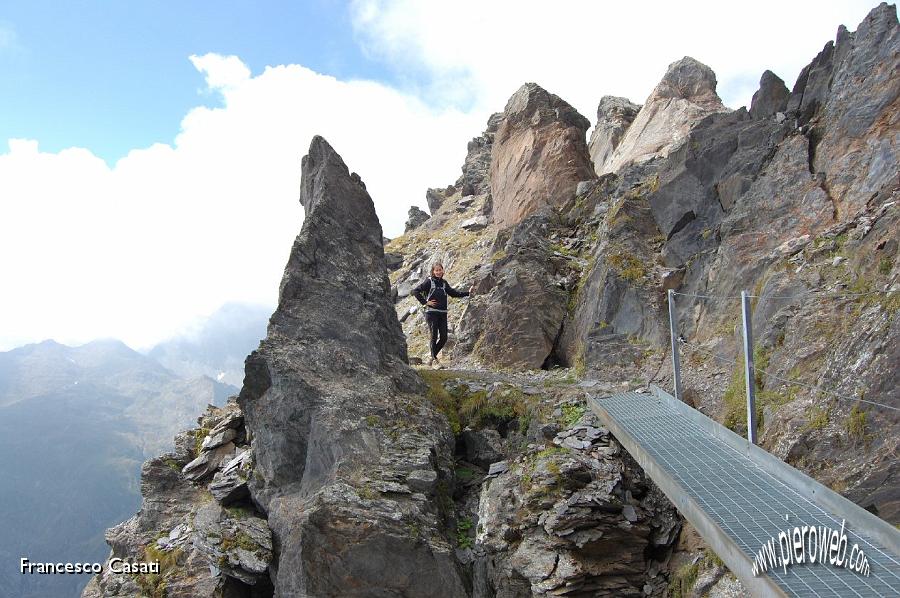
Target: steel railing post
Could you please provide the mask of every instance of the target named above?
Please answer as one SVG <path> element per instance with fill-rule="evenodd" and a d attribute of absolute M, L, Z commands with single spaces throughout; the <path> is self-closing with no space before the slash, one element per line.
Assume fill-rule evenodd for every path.
<path fill-rule="evenodd" d="M 750 297 L 746 291 L 741 291 L 741 300 L 743 327 L 743 342 L 745 369 L 745 381 L 747 401 L 747 438 L 752 444 L 756 444 L 757 439 L 756 428 L 755 395 L 755 380 L 753 356 L 752 319 L 751 320 Z"/>
<path fill-rule="evenodd" d="M 674 394 L 676 399 L 680 401 L 682 400 L 680 361 L 677 330 L 677 322 L 675 313 L 674 290 L 668 289 L 668 304 L 670 324 L 670 329 L 674 386 Z"/>

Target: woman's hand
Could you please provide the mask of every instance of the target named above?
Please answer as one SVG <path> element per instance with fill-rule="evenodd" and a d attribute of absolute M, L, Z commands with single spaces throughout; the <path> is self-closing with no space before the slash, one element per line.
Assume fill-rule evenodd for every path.
<path fill-rule="evenodd" d="M 426 302 L 426 305 L 432 307 L 436 307 L 437 303 L 437 300 L 433 299 Z"/>

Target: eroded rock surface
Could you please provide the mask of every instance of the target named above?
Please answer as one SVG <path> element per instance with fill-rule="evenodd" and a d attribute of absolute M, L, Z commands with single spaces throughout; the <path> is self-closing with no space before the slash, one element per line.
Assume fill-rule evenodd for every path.
<path fill-rule="evenodd" d="M 273 558 L 272 536 L 266 521 L 249 501 L 247 481 L 251 474 L 252 456 L 241 411 L 233 399 L 222 408 L 210 406 L 198 422 L 200 427 L 176 436 L 175 451 L 147 461 L 142 468 L 141 482 L 142 508 L 138 514 L 106 532 L 106 540 L 112 549 L 110 556 L 136 563 L 159 561 L 159 573 L 117 574 L 106 569 L 88 584 L 82 595 L 88 598 L 107 596 L 169 596 L 181 598 L 215 598 L 225 595 L 272 596 L 269 568 Z M 229 491 L 222 491 L 221 476 L 227 476 Z"/>
<path fill-rule="evenodd" d="M 578 183 L 594 176 L 584 138 L 590 122 L 563 100 L 533 83 L 526 83 L 509 100 L 497 128 L 492 147 L 490 166 L 490 184 L 495 222 L 502 228 L 513 225 L 542 207 L 562 205 L 573 197 Z"/>
<path fill-rule="evenodd" d="M 641 106 L 633 103 L 625 98 L 610 96 L 604 96 L 600 101 L 597 111 L 597 121 L 592 132 L 589 147 L 590 154 L 596 173 L 601 174 L 607 161 L 612 155 L 620 143 L 628 128 L 636 118 Z"/>
<path fill-rule="evenodd" d="M 694 124 L 710 114 L 727 111 L 716 93 L 716 76 L 709 67 L 690 57 L 686 57 L 668 66 L 665 76 L 649 96 L 613 153 L 596 172 L 600 174 L 615 172 L 628 164 L 645 161 L 655 157 L 663 157 L 682 142 Z"/>
<path fill-rule="evenodd" d="M 775 115 L 780 112 L 785 112 L 790 94 L 782 79 L 767 69 L 763 74 L 760 80 L 760 88 L 754 93 L 749 111 L 751 116 L 755 118 L 763 118 Z"/>
<path fill-rule="evenodd" d="M 408 213 L 408 218 L 405 224 L 405 229 L 404 234 L 408 233 L 423 224 L 429 217 L 429 215 L 416 206 L 411 206 Z"/>

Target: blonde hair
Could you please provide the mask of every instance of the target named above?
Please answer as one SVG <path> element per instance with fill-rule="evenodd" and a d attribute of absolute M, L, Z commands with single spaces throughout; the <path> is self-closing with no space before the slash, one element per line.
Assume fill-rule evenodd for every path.
<path fill-rule="evenodd" d="M 442 262 L 438 261 L 435 262 L 431 264 L 430 275 L 433 275 L 434 273 L 435 268 L 439 266 L 443 269 L 444 266 L 443 266 Z"/>

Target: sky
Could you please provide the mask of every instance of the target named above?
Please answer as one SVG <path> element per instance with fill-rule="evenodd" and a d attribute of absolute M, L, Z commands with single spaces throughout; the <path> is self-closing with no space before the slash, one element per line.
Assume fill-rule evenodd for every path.
<path fill-rule="evenodd" d="M 532 80 L 571 103 L 593 122 L 602 95 L 620 95 L 642 104 L 671 63 L 688 54 L 714 68 L 722 101 L 733 109 L 748 104 L 764 70 L 771 69 L 791 87 L 800 70 L 834 37 L 840 23 L 854 31 L 875 2 L 682 2 L 520 1 L 321 0 L 272 2 L 228 0 L 179 2 L 82 0 L 65 3 L 34 0 L 0 5 L 0 351 L 49 338 L 71 345 L 114 336 L 141 350 L 182 331 L 229 301 L 275 306 L 281 274 L 304 215 L 298 201 L 300 161 L 313 135 L 321 133 L 368 186 L 387 237 L 400 235 L 410 205 L 425 207 L 425 189 L 449 185 L 459 176 L 468 140 L 480 134 L 490 114 L 502 110 L 509 96 L 523 83 Z"/>

